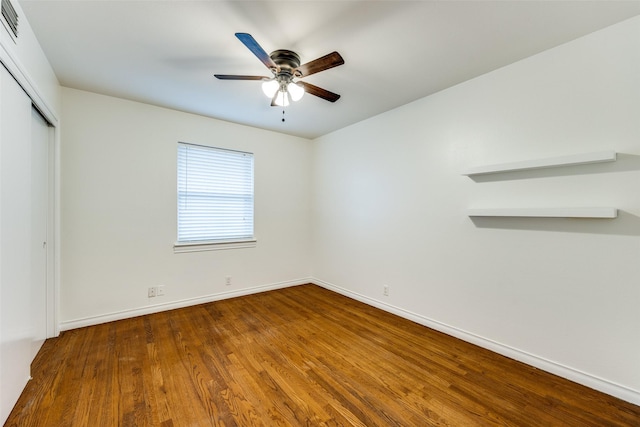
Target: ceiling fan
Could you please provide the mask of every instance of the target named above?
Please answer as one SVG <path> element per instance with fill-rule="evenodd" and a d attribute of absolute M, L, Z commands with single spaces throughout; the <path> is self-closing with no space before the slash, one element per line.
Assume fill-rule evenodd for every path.
<path fill-rule="evenodd" d="M 262 86 L 263 91 L 272 101 L 270 106 L 279 106 L 283 107 L 289 105 L 289 99 L 296 101 L 302 98 L 305 92 L 331 102 L 338 101 L 340 95 L 306 82 L 293 79 L 299 79 L 344 64 L 344 60 L 338 52 L 333 52 L 300 66 L 300 58 L 297 53 L 289 50 L 279 49 L 268 54 L 249 33 L 236 33 L 235 35 L 272 73 L 273 77 L 257 76 L 215 74 L 216 78 L 223 80 L 254 80 L 263 81 Z"/>

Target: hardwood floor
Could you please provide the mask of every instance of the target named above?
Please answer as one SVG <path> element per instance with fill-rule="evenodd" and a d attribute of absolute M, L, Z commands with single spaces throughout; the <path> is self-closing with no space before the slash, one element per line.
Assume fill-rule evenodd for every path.
<path fill-rule="evenodd" d="M 46 342 L 33 364 L 33 377 L 5 425 L 12 426 L 410 426 L 640 426 L 640 408 L 445 335 L 313 285 L 304 285 L 69 331 Z"/>

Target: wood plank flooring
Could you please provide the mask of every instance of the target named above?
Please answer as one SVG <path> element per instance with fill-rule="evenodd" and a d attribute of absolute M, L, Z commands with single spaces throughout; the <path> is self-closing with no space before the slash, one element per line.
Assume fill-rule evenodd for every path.
<path fill-rule="evenodd" d="M 5 426 L 447 426 L 640 426 L 640 407 L 625 402 L 530 367 L 313 285 L 304 285 L 63 332 L 59 338 L 47 340 L 33 364 L 33 377 L 9 418 Z"/>

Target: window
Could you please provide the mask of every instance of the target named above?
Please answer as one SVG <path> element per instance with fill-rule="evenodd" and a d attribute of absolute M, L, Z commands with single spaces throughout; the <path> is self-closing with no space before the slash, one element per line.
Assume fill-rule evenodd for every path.
<path fill-rule="evenodd" d="M 177 170 L 178 240 L 175 246 L 176 251 L 207 250 L 228 247 L 240 247 L 255 246 L 253 217 L 254 205 L 253 154 L 249 153 L 188 144 L 178 142 Z"/>

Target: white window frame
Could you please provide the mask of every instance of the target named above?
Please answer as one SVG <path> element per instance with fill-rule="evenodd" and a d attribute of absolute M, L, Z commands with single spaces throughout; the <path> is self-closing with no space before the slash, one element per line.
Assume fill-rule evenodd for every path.
<path fill-rule="evenodd" d="M 257 242 L 254 233 L 255 225 L 254 210 L 255 202 L 253 153 L 194 144 L 178 142 L 177 157 L 177 187 L 176 198 L 177 215 L 176 230 L 178 236 L 174 245 L 174 253 L 255 247 Z M 247 179 L 247 168 L 250 164 L 250 181 L 251 225 L 243 232 L 239 231 L 238 236 L 228 236 L 217 238 L 207 239 L 202 236 L 181 237 L 179 228 L 180 224 L 181 213 L 186 213 L 184 203 L 188 201 L 188 196 L 182 193 L 189 191 L 185 188 L 187 184 L 188 171 L 181 167 L 181 162 L 187 162 L 189 153 L 203 155 L 208 158 L 202 160 L 199 166 L 212 167 L 215 160 L 240 160 L 243 164 L 242 177 Z M 197 174 L 198 178 L 202 178 L 201 184 L 205 186 L 192 187 L 192 193 L 196 187 L 200 190 L 200 194 L 209 192 L 214 198 L 220 198 L 220 176 L 216 177 L 214 172 L 209 176 Z M 245 180 L 241 187 L 246 198 L 248 184 Z M 237 195 L 228 194 L 230 199 L 237 199 Z M 224 200 L 224 193 L 221 200 Z"/>

